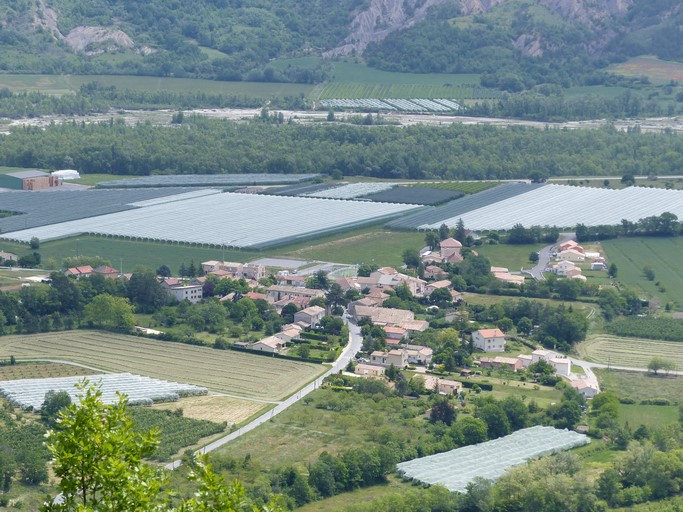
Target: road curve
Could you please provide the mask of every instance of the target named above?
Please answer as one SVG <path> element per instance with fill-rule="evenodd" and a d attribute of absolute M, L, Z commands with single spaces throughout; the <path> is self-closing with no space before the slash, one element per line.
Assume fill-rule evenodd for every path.
<path fill-rule="evenodd" d="M 360 333 L 360 327 L 350 321 L 345 316 L 346 324 L 349 330 L 349 342 L 333 365 L 323 374 L 291 396 L 278 404 L 278 405 L 239 429 L 207 445 L 194 453 L 197 454 L 206 454 L 226 444 L 263 424 L 278 414 L 282 412 L 322 385 L 323 379 L 332 374 L 344 369 L 348 363 L 360 349 L 362 344 L 362 337 Z M 178 468 L 183 462 L 179 459 L 166 465 L 165 469 L 172 470 Z"/>

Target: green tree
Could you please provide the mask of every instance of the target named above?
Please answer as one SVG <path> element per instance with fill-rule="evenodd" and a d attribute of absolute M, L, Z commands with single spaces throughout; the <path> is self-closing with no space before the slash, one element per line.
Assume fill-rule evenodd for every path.
<path fill-rule="evenodd" d="M 97 327 L 110 327 L 122 329 L 129 328 L 135 325 L 135 321 L 134 308 L 126 298 L 120 297 L 115 297 L 108 294 L 100 294 L 93 298 L 91 302 L 85 306 L 84 313 L 84 318 L 85 322 Z"/>
<path fill-rule="evenodd" d="M 675 368 L 675 364 L 671 361 L 665 358 L 659 356 L 655 356 L 649 361 L 648 366 L 648 370 L 656 375 L 657 375 L 660 370 L 664 370 L 667 373 Z"/>
<path fill-rule="evenodd" d="M 439 248 L 440 238 L 438 232 L 430 230 L 426 232 L 425 237 L 425 243 L 427 247 L 431 250 L 435 250 Z"/>
<path fill-rule="evenodd" d="M 450 230 L 448 226 L 444 223 L 440 225 L 439 230 L 439 234 L 440 240 L 444 240 L 450 237 Z"/>
<path fill-rule="evenodd" d="M 68 392 L 64 390 L 59 391 L 49 390 L 45 395 L 43 404 L 42 405 L 40 411 L 41 420 L 49 426 L 54 426 L 59 411 L 71 404 L 72 400 Z"/>
<path fill-rule="evenodd" d="M 455 421 L 457 413 L 454 407 L 450 402 L 446 396 L 438 396 L 432 406 L 430 417 L 431 423 L 442 422 L 449 426 Z"/>
<path fill-rule="evenodd" d="M 466 231 L 464 223 L 462 219 L 463 218 L 459 218 L 454 229 L 453 238 L 457 240 L 463 244 L 465 244 L 466 240 Z"/>
<path fill-rule="evenodd" d="M 475 444 L 486 441 L 488 438 L 488 429 L 487 425 L 482 419 L 469 416 L 464 416 L 461 420 L 457 421 L 453 427 L 453 435 L 459 445 L 463 446 Z"/>
<path fill-rule="evenodd" d="M 132 275 L 127 287 L 128 291 L 128 297 L 140 313 L 153 313 L 168 302 L 168 297 L 158 280 L 155 272 L 148 269 L 137 269 Z"/>
<path fill-rule="evenodd" d="M 170 496 L 175 493 L 173 489 L 166 489 L 167 479 L 164 473 L 142 461 L 156 450 L 159 433 L 155 428 L 143 433 L 137 430 L 127 410 L 127 398 L 121 394 L 114 404 L 104 404 L 101 389 L 84 379 L 79 385 L 78 402 L 70 405 L 60 412 L 60 428 L 47 433 L 46 445 L 53 458 L 53 471 L 60 480 L 58 485 L 62 498 L 62 503 L 46 503 L 42 508 L 43 512 L 134 511 L 139 512 L 207 512 L 211 511 L 232 512 L 280 512 L 284 510 L 278 501 L 271 501 L 260 507 L 252 503 L 242 485 L 236 481 L 229 485 L 215 473 L 205 457 L 198 457 L 192 461 L 188 479 L 196 483 L 197 488 L 192 497 L 181 501 L 177 507 L 172 506 Z"/>
<path fill-rule="evenodd" d="M 616 264 L 615 263 L 611 263 L 608 269 L 608 277 L 612 278 L 616 278 L 618 273 L 618 269 Z"/>
<path fill-rule="evenodd" d="M 80 393 L 78 403 L 69 405 L 60 412 L 60 429 L 48 431 L 46 444 L 53 459 L 53 471 L 60 480 L 59 486 L 63 499 L 63 504 L 48 505 L 45 510 L 65 511 L 80 510 L 135 510 L 146 511 L 157 510 L 158 499 L 164 482 L 153 468 L 142 462 L 155 451 L 158 440 L 158 431 L 152 430 L 146 433 L 136 433 L 133 422 L 127 413 L 127 400 L 122 394 L 114 404 L 105 405 L 100 387 L 92 386 L 86 379 L 77 386 Z"/>
<path fill-rule="evenodd" d="M 502 437 L 509 434 L 511 430 L 510 423 L 505 412 L 499 403 L 489 402 L 482 406 L 477 408 L 476 416 L 481 419 L 486 423 L 488 430 L 488 437 L 491 439 Z"/>
<path fill-rule="evenodd" d="M 306 287 L 314 289 L 328 290 L 331 284 L 330 280 L 327 276 L 326 272 L 322 270 L 318 270 L 306 280 Z"/>
<path fill-rule="evenodd" d="M 409 268 L 416 268 L 420 265 L 421 259 L 419 253 L 417 249 L 410 248 L 403 251 L 402 255 L 402 259 L 405 265 Z"/>
<path fill-rule="evenodd" d="M 29 245 L 31 249 L 31 250 L 35 251 L 39 249 L 40 247 L 40 240 L 36 237 L 32 237 L 30 240 Z"/>
<path fill-rule="evenodd" d="M 654 281 L 655 277 L 655 273 L 653 268 L 649 265 L 645 265 L 642 270 L 643 271 L 643 275 L 650 281 Z"/>

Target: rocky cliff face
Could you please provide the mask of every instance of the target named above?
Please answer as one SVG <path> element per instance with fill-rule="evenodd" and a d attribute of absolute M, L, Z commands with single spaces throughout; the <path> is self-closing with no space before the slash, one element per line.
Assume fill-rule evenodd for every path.
<path fill-rule="evenodd" d="M 407 28 L 425 17 L 429 8 L 435 5 L 446 3 L 450 0 L 372 0 L 369 7 L 356 15 L 351 24 L 351 32 L 341 45 L 325 53 L 325 57 L 354 54 L 362 54 L 369 43 L 382 40 L 392 32 Z M 605 21 L 612 17 L 624 14 L 634 0 L 537 0 L 543 5 L 564 18 L 581 23 L 595 30 L 600 29 Z M 460 9 L 463 16 L 486 13 L 497 6 L 511 0 L 460 0 Z M 537 34 L 523 34 L 514 42 L 526 55 L 538 56 L 542 54 L 542 43 Z M 598 39 L 604 41 L 611 39 L 612 33 L 607 31 Z"/>
<path fill-rule="evenodd" d="M 351 33 L 343 42 L 343 44 L 323 54 L 326 57 L 330 57 L 353 54 L 362 54 L 369 43 L 382 40 L 391 32 L 409 27 L 425 17 L 430 7 L 448 2 L 450 0 L 372 0 L 369 7 L 356 15 L 351 24 Z"/>

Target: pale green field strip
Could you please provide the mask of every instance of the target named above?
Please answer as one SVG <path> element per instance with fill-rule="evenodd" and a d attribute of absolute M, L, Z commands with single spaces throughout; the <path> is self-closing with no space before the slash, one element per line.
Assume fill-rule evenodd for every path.
<path fill-rule="evenodd" d="M 207 387 L 211 390 L 242 397 L 266 400 L 281 400 L 324 371 L 324 366 L 214 349 L 95 331 L 70 331 L 64 332 L 17 336 L 0 337 L 0 358 L 13 355 L 18 359 L 44 359 L 66 360 L 114 372 L 126 372 Z"/>
<path fill-rule="evenodd" d="M 610 365 L 640 368 L 646 368 L 651 359 L 655 356 L 660 356 L 674 363 L 679 369 L 683 369 L 683 342 L 676 342 L 614 336 L 605 334 L 591 336 L 577 348 L 580 355 L 591 361 Z"/>

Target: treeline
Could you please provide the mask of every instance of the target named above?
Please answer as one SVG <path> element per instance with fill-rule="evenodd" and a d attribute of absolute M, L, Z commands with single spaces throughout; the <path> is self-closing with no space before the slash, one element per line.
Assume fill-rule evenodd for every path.
<path fill-rule="evenodd" d="M 624 219 L 617 225 L 607 225 L 587 226 L 583 224 L 577 224 L 575 230 L 577 242 L 593 241 L 611 239 L 617 238 L 621 236 L 627 237 L 644 236 L 677 236 L 683 233 L 683 224 L 679 222 L 677 216 L 669 212 L 665 212 L 658 216 L 653 216 L 642 218 L 635 222 Z"/>
<path fill-rule="evenodd" d="M 567 97 L 560 94 L 540 94 L 536 92 L 525 92 L 517 94 L 506 94 L 498 100 L 491 102 L 478 102 L 468 107 L 462 114 L 473 116 L 515 118 L 552 122 L 606 118 L 617 118 L 647 116 L 672 116 L 683 112 L 683 103 L 675 104 L 671 103 L 664 105 L 654 99 L 645 99 L 636 93 L 629 90 L 613 97 L 606 97 L 588 94 L 579 96 Z"/>
<path fill-rule="evenodd" d="M 368 176 L 393 179 L 405 178 L 414 179 L 524 179 L 540 173 L 550 176 L 575 176 L 639 174 L 678 174 L 683 165 L 683 138 L 673 134 L 625 133 L 610 127 L 593 130 L 539 130 L 532 128 L 505 128 L 453 125 L 446 127 L 377 127 L 371 130 L 360 126 L 276 124 L 259 122 L 244 123 L 185 116 L 178 130 L 146 124 L 127 126 L 121 121 L 91 125 L 71 123 L 46 128 L 24 127 L 14 129 L 11 134 L 0 138 L 0 165 L 59 169 L 68 156 L 79 171 L 126 175 L 212 173 L 317 173 Z"/>

